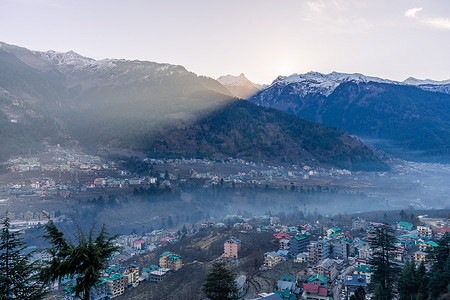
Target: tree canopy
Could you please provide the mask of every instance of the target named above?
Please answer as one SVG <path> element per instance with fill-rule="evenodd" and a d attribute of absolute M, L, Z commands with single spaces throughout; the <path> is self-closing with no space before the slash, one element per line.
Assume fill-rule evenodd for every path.
<path fill-rule="evenodd" d="M 224 263 L 214 263 L 213 267 L 211 271 L 207 277 L 205 284 L 203 286 L 203 290 L 208 298 L 212 300 L 218 300 L 237 299 L 237 291 L 232 274 L 226 268 Z"/>
<path fill-rule="evenodd" d="M 43 227 L 46 231 L 45 237 L 51 245 L 46 251 L 53 257 L 48 265 L 43 268 L 41 272 L 41 276 L 44 282 L 59 280 L 67 275 L 76 275 L 77 277 L 74 289 L 77 297 L 83 297 L 83 299 L 89 299 L 91 289 L 99 278 L 102 270 L 104 270 L 106 261 L 110 258 L 113 253 L 120 248 L 114 246 L 112 242 L 117 236 L 110 236 L 106 231 L 105 225 L 103 225 L 98 235 L 94 238 L 94 226 L 92 226 L 87 237 L 79 227 L 76 237 L 76 244 L 65 238 L 63 233 L 59 230 L 51 220 Z"/>

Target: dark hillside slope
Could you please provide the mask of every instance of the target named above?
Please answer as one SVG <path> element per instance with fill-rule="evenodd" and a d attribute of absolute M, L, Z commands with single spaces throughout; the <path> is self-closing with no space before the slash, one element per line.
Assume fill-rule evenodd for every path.
<path fill-rule="evenodd" d="M 450 95 L 442 93 L 425 91 L 417 87 L 401 85 L 371 82 L 342 82 L 329 96 L 316 93 L 298 94 L 300 83 L 285 86 L 281 89 L 275 85 L 253 97 L 251 101 L 264 106 L 279 109 L 304 118 L 340 128 L 345 131 L 373 141 L 379 147 L 388 152 L 396 154 L 403 158 L 424 161 L 450 162 Z"/>
<path fill-rule="evenodd" d="M 261 161 L 279 163 L 305 164 L 333 166 L 355 170 L 387 170 L 388 166 L 378 159 L 372 151 L 359 141 L 347 135 L 341 130 L 316 123 L 272 109 L 259 107 L 247 101 L 236 101 L 231 104 L 208 114 L 204 118 L 192 123 L 183 122 L 174 127 L 162 130 L 149 147 L 153 153 L 168 154 L 191 157 L 213 157 L 220 158 L 233 157 L 256 161 Z"/>

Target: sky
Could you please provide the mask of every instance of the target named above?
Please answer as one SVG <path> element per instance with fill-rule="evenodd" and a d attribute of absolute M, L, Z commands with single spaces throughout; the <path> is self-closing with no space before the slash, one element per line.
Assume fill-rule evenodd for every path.
<path fill-rule="evenodd" d="M 194 73 L 215 78 L 226 74 L 238 75 L 243 72 L 253 82 L 268 84 L 278 76 L 313 71 L 328 73 L 333 72 L 358 73 L 401 81 L 411 76 L 422 79 L 446 80 L 450 78 L 450 0 L 324 0 L 163 0 L 0 0 L 0 41 L 40 51 L 53 50 L 60 52 L 72 50 L 82 55 L 96 59 L 115 58 L 144 60 L 182 65 Z"/>

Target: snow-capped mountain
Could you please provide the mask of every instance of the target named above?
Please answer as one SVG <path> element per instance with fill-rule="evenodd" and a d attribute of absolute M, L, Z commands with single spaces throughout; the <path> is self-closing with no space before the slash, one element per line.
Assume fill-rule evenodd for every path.
<path fill-rule="evenodd" d="M 217 80 L 219 82 L 228 89 L 236 96 L 243 99 L 248 99 L 259 91 L 265 86 L 256 84 L 247 79 L 242 72 L 239 76 L 227 75 L 219 77 Z"/>
<path fill-rule="evenodd" d="M 350 81 L 359 82 L 374 82 L 394 84 L 398 84 L 397 82 L 390 80 L 374 77 L 367 76 L 357 73 L 352 74 L 333 72 L 329 74 L 324 74 L 316 72 L 310 72 L 303 74 L 293 74 L 289 76 L 280 76 L 275 79 L 269 87 L 274 85 L 280 87 L 291 85 L 295 85 L 295 90 L 303 96 L 312 93 L 318 93 L 327 96 L 331 94 L 341 83 Z"/>
<path fill-rule="evenodd" d="M 381 146 L 383 150 L 397 154 L 407 159 L 432 160 L 438 156 L 437 161 L 450 161 L 450 90 L 450 85 L 445 82 L 422 81 L 410 78 L 404 82 L 400 82 L 357 74 L 346 74 L 333 72 L 329 74 L 312 72 L 304 74 L 296 74 L 286 77 L 279 77 L 271 84 L 248 100 L 262 106 L 278 109 L 304 118 L 340 128 L 347 132 L 369 139 L 383 141 Z M 410 153 L 418 153 L 416 157 Z"/>
<path fill-rule="evenodd" d="M 423 85 L 445 85 L 450 84 L 450 79 L 441 81 L 439 81 L 428 79 L 423 80 L 421 79 L 417 79 L 413 77 L 410 77 L 408 78 L 401 83 L 403 84 L 410 85 L 414 85 L 418 86 Z"/>

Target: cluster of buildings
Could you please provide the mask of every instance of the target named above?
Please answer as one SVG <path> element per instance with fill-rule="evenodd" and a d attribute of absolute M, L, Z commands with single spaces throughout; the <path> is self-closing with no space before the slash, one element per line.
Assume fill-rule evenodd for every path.
<path fill-rule="evenodd" d="M 170 272 L 179 270 L 182 266 L 182 257 L 171 252 L 165 252 L 160 255 L 159 262 L 159 266 L 155 265 L 151 265 L 150 268 L 144 268 L 140 269 L 138 265 L 132 263 L 130 264 L 113 264 L 104 271 L 98 281 L 92 288 L 90 292 L 90 300 L 104 300 L 114 298 L 124 294 L 127 289 L 134 288 L 138 286 L 140 282 L 147 280 L 157 282 L 161 282 L 167 277 Z M 75 290 L 76 286 L 76 276 L 64 287 L 64 300 L 75 300 L 77 299 Z M 83 298 L 83 292 L 79 295 Z"/>
<path fill-rule="evenodd" d="M 265 253 L 263 269 L 272 268 L 284 261 L 291 259 L 298 263 L 303 263 L 307 268 L 309 276 L 307 280 L 298 281 L 294 276 L 283 275 L 278 282 L 276 289 L 271 293 L 261 293 L 259 299 L 349 299 L 359 289 L 364 289 L 367 295 L 373 271 L 370 261 L 373 254 L 369 244 L 375 228 L 384 224 L 365 220 L 358 218 L 352 220 L 352 224 L 344 230 L 336 226 L 326 229 L 310 224 L 298 227 L 278 226 L 271 224 L 262 228 L 266 230 L 275 229 L 273 237 L 279 246 L 279 250 Z M 393 252 L 394 262 L 401 265 L 408 261 L 413 261 L 418 264 L 422 262 L 427 263 L 427 249 L 438 246 L 438 241 L 446 234 L 450 234 L 449 220 L 443 219 L 433 219 L 425 217 L 419 217 L 420 225 L 416 226 L 408 222 L 397 222 L 392 228 L 397 236 L 396 248 Z"/>

